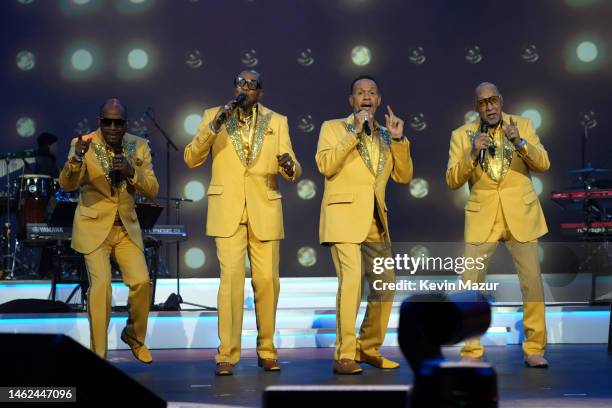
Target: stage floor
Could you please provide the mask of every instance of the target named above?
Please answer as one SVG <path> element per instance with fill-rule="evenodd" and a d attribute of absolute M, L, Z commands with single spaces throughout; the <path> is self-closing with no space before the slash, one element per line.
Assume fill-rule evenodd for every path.
<path fill-rule="evenodd" d="M 155 363 L 149 366 L 136 362 L 129 351 L 109 351 L 109 359 L 117 367 L 168 401 L 176 402 L 169 406 L 195 407 L 204 404 L 213 404 L 237 406 L 260 406 L 262 391 L 269 385 L 368 385 L 375 384 L 404 385 L 412 383 L 412 373 L 398 347 L 385 347 L 382 354 L 403 363 L 399 370 L 382 371 L 365 365 L 363 374 L 355 376 L 343 376 L 333 375 L 331 367 L 332 349 L 279 349 L 279 358 L 282 369 L 281 373 L 267 373 L 258 368 L 254 350 L 246 350 L 232 377 L 217 377 L 213 374 L 215 349 L 153 350 Z M 528 407 L 532 408 L 569 407 L 583 408 L 612 406 L 612 355 L 607 354 L 606 345 L 549 345 L 546 356 L 550 363 L 550 369 L 528 369 L 523 365 L 521 346 L 487 347 L 487 358 L 493 365 L 497 373 L 501 407 Z M 459 359 L 459 347 L 448 347 L 444 352 L 449 359 Z"/>

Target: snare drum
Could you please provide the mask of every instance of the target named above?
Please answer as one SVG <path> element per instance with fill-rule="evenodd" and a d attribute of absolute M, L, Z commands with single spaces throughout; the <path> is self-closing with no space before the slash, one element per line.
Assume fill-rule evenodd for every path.
<path fill-rule="evenodd" d="M 49 176 L 36 174 L 25 174 L 19 177 L 18 206 L 18 221 L 22 231 L 25 231 L 25 225 L 28 223 L 41 223 L 45 222 L 47 211 L 47 207 L 50 200 L 54 193 L 53 178 Z"/>

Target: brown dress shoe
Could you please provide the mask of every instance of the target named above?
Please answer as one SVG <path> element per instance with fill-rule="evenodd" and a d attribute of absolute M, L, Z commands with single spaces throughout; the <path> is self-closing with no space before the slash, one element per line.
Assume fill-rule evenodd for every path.
<path fill-rule="evenodd" d="M 525 357 L 525 363 L 527 367 L 532 368 L 548 368 L 548 362 L 543 356 L 537 355 L 530 355 Z"/>
<path fill-rule="evenodd" d="M 359 363 L 363 362 L 380 369 L 394 369 L 399 368 L 400 364 L 386 358 L 382 356 L 371 356 L 358 352 L 356 358 L 356 362 Z"/>
<path fill-rule="evenodd" d="M 333 371 L 335 374 L 350 375 L 358 374 L 362 373 L 363 369 L 354 360 L 348 359 L 341 359 L 339 360 L 335 360 L 333 364 Z"/>
<path fill-rule="evenodd" d="M 277 359 L 266 359 L 258 358 L 258 366 L 263 368 L 265 372 L 266 371 L 280 371 L 281 368 L 278 364 Z"/>
<path fill-rule="evenodd" d="M 233 375 L 233 371 L 234 365 L 230 363 L 226 362 L 220 362 L 216 364 L 215 371 L 215 375 L 220 376 L 229 376 Z"/>
<path fill-rule="evenodd" d="M 121 340 L 129 346 L 135 358 L 140 361 L 146 364 L 151 364 L 153 360 L 152 356 L 146 345 L 140 342 L 136 339 L 132 337 L 127 334 L 126 328 L 124 328 L 120 336 Z"/>

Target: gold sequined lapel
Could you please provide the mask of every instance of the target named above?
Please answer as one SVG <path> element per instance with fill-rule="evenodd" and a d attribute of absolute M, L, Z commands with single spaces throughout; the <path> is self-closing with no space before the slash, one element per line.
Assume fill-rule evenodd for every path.
<path fill-rule="evenodd" d="M 367 167 L 375 177 L 381 174 L 384 170 L 386 159 L 385 153 L 389 148 L 391 141 L 390 135 L 385 127 L 379 127 L 379 141 L 380 145 L 379 152 L 379 159 L 376 170 L 373 167 L 369 153 L 361 137 L 358 137 L 358 143 L 356 148 Z M 351 123 L 345 122 L 345 127 L 348 132 L 355 133 L 355 126 Z"/>
<path fill-rule="evenodd" d="M 95 156 L 102 169 L 105 177 L 111 186 L 112 184 L 111 175 L 110 177 L 111 169 L 111 165 L 114 154 L 111 150 L 108 150 L 105 142 L 94 143 L 92 142 Z M 122 144 L 124 153 L 129 163 L 134 167 L 134 160 L 136 152 L 137 142 L 135 141 L 126 141 L 125 135 Z M 122 180 L 121 184 L 119 185 L 118 190 L 121 191 L 125 189 L 127 184 L 126 180 Z"/>
<path fill-rule="evenodd" d="M 263 115 L 261 111 L 257 116 L 257 120 L 255 132 L 253 136 L 252 149 L 251 147 L 250 155 L 247 160 L 247 165 L 250 165 L 254 163 L 258 155 L 261 150 L 264 140 L 264 136 L 269 123 L 272 116 L 272 112 Z"/>
<path fill-rule="evenodd" d="M 236 115 L 231 115 L 226 122 L 226 129 L 228 133 L 230 139 L 242 163 L 246 167 L 247 165 L 247 158 L 244 151 L 244 147 L 241 134 Z"/>
<path fill-rule="evenodd" d="M 503 144 L 502 148 L 504 152 L 500 151 L 499 146 L 495 146 L 496 148 L 496 154 L 502 154 L 501 172 L 499 179 L 495 174 L 492 169 L 489 165 L 489 160 L 484 160 L 482 165 L 483 171 L 487 173 L 491 179 L 495 181 L 499 181 L 503 180 L 509 169 L 511 164 L 514 151 L 514 148 L 512 144 L 506 137 L 502 135 Z M 465 130 L 471 142 L 472 146 L 478 135 L 477 130 Z"/>

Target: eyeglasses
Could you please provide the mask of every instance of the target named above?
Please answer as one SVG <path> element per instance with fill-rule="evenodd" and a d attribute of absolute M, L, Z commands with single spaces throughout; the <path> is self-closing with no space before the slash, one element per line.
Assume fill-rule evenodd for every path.
<path fill-rule="evenodd" d="M 488 98 L 481 99 L 477 101 L 477 107 L 481 109 L 485 109 L 489 103 L 494 106 L 500 105 L 501 97 L 497 95 L 495 95 Z"/>
<path fill-rule="evenodd" d="M 110 127 L 114 124 L 115 127 L 120 128 L 125 126 L 127 121 L 124 119 L 104 118 L 100 118 L 100 123 L 102 127 Z"/>
<path fill-rule="evenodd" d="M 246 86 L 249 90 L 255 90 L 260 88 L 261 84 L 259 80 L 255 79 L 248 80 L 240 76 L 239 76 L 234 80 L 234 85 L 238 87 L 243 88 Z"/>

